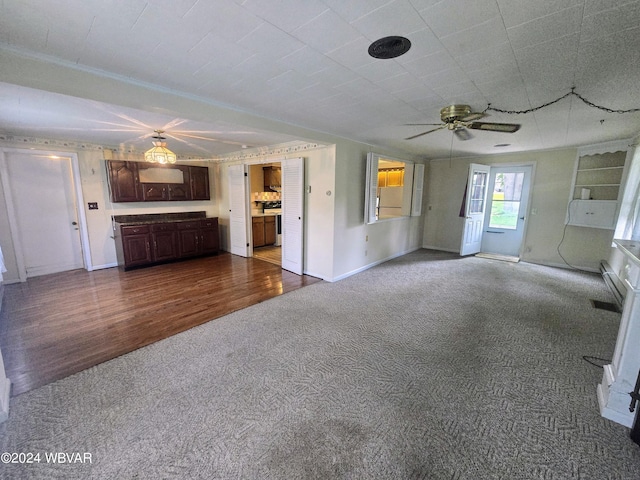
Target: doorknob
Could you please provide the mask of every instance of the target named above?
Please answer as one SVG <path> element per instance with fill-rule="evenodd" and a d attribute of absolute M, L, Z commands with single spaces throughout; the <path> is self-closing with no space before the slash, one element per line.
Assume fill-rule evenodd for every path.
<path fill-rule="evenodd" d="M 521 216 L 523 217 L 519 217 L 520 220 L 525 220 L 525 216 Z"/>
<path fill-rule="evenodd" d="M 74 221 L 73 220 L 72 225 L 74 225 L 74 226 L 78 224 L 78 223 Z"/>

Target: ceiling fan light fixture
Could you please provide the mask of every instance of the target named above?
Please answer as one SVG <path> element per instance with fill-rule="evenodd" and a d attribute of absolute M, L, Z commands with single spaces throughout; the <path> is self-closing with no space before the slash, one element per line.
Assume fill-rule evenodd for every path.
<path fill-rule="evenodd" d="M 145 161 L 150 163 L 169 164 L 174 164 L 177 160 L 176 154 L 169 150 L 166 146 L 165 138 L 161 134 L 165 132 L 162 130 L 155 130 L 156 135 L 151 138 L 156 140 L 152 142 L 154 147 L 146 151 L 144 155 L 145 157 Z"/>

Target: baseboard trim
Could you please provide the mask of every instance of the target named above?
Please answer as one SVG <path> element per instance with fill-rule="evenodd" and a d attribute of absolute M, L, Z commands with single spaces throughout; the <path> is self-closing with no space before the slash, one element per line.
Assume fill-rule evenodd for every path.
<path fill-rule="evenodd" d="M 423 245 L 421 248 L 432 250 L 442 251 L 451 253 L 455 253 L 460 254 L 459 250 L 450 249 L 441 247 L 439 246 L 427 245 Z"/>
<path fill-rule="evenodd" d="M 328 280 L 326 280 L 330 282 L 334 282 L 342 280 L 358 273 L 360 273 L 373 267 L 381 264 L 385 262 L 423 248 L 418 246 L 402 252 L 400 252 L 385 258 L 371 263 L 364 266 Z"/>
<path fill-rule="evenodd" d="M 93 271 L 97 270 L 111 268 L 116 267 L 119 265 L 116 263 L 108 263 L 110 264 L 97 265 L 93 265 L 91 270 L 88 271 Z"/>

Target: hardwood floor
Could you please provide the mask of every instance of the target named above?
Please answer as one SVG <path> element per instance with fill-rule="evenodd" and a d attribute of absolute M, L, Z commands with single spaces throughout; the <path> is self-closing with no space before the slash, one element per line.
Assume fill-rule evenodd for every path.
<path fill-rule="evenodd" d="M 254 248 L 253 252 L 253 256 L 260 259 L 276 265 L 282 265 L 282 246 L 265 246 L 263 247 Z"/>
<path fill-rule="evenodd" d="M 264 261 L 222 253 L 220 255 L 125 272 L 117 268 L 94 271 L 77 270 L 33 278 L 24 283 L 5 285 L 5 296 L 0 318 L 0 345 L 4 359 L 7 376 L 13 382 L 12 395 L 16 395 L 67 376 L 237 310 L 322 280 L 313 277 L 296 275 Z"/>

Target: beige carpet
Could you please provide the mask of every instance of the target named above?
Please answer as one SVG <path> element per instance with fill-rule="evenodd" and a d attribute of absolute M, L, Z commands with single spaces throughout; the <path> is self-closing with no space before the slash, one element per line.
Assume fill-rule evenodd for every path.
<path fill-rule="evenodd" d="M 335 283 L 323 282 L 280 296 L 12 399 L 10 420 L 0 427 L 0 452 L 91 452 L 91 464 L 9 464 L 0 466 L 1 478 L 68 479 L 437 479 L 449 480 L 520 479 L 640 479 L 640 448 L 628 439 L 628 430 L 599 416 L 595 391 L 603 370 L 583 360 L 582 356 L 611 357 L 621 315 L 593 308 L 589 299 L 612 300 L 600 276 L 528 264 L 491 261 L 421 250 Z"/>

